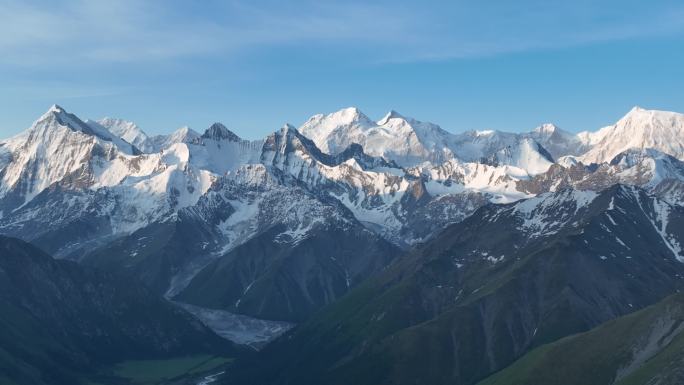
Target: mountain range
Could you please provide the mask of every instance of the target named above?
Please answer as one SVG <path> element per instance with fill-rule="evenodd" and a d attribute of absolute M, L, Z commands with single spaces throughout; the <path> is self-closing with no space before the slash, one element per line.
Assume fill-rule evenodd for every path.
<path fill-rule="evenodd" d="M 219 122 L 199 134 L 186 126 L 168 135 L 150 136 L 134 123 L 119 119 L 84 120 L 55 105 L 24 132 L 0 142 L 0 234 L 33 244 L 30 254 L 48 253 L 67 265 L 134 281 L 158 301 L 188 310 L 219 334 L 256 348 L 281 335 L 255 355 L 239 360 L 233 375 L 245 384 L 370 383 L 477 383 L 516 362 L 569 335 L 587 331 L 651 305 L 680 290 L 684 271 L 684 114 L 634 108 L 612 126 L 574 134 L 547 123 L 528 132 L 474 131 L 455 133 L 392 111 L 376 122 L 354 107 L 310 118 L 298 128 L 288 124 L 259 140 L 244 140 Z M 232 332 L 217 328 L 217 317 L 229 318 Z"/>
<path fill-rule="evenodd" d="M 269 384 L 344 384 L 353 381 L 359 384 L 473 384 L 506 367 L 533 348 L 591 328 L 654 303 L 682 289 L 684 273 L 683 256 L 679 246 L 684 240 L 684 208 L 670 205 L 636 187 L 616 185 L 599 193 L 562 190 L 512 204 L 484 206 L 464 221 L 450 226 L 437 237 L 421 245 L 395 264 L 262 351 L 253 364 L 246 364 L 238 375 L 238 383 Z"/>

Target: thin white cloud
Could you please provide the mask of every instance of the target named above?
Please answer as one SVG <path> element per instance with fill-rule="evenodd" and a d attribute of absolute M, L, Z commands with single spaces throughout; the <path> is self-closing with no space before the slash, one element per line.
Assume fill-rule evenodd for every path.
<path fill-rule="evenodd" d="M 461 1 L 414 4 L 404 3 L 306 1 L 294 2 L 232 1 L 227 3 L 121 0 L 116 1 L 88 0 L 44 1 L 0 0 L 0 64 L 28 67 L 73 67 L 123 63 L 163 62 L 168 59 L 203 56 L 238 57 L 246 52 L 289 45 L 339 47 L 350 54 L 373 53 L 363 61 L 411 61 L 469 57 L 588 44 L 597 42 L 682 33 L 684 29 L 684 6 L 673 3 L 650 7 L 632 5 L 632 9 L 648 8 L 648 13 L 629 12 L 630 7 L 615 8 L 622 3 L 579 0 L 570 2 L 532 0 L 523 7 L 511 1 L 474 2 Z"/>
<path fill-rule="evenodd" d="M 8 15 L 9 22 L 0 23 L 0 62 L 29 66 L 34 65 L 84 64 L 81 60 L 100 62 L 136 62 L 196 55 L 220 55 L 261 46 L 315 42 L 352 42 L 376 43 L 391 39 L 404 31 L 402 15 L 390 15 L 391 21 L 383 22 L 372 17 L 381 11 L 371 6 L 351 5 L 310 5 L 303 14 L 283 8 L 269 10 L 236 2 L 232 6 L 221 9 L 223 13 L 207 19 L 186 18 L 165 10 L 163 1 L 154 3 L 129 0 L 116 1 L 78 0 L 65 1 L 63 6 L 38 6 L 15 0 L 0 0 L 0 15 Z"/>

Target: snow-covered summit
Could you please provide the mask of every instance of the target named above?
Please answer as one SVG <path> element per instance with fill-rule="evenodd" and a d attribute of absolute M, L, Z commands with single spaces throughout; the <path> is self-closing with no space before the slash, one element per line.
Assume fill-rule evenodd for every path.
<path fill-rule="evenodd" d="M 642 186 L 672 202 L 684 202 L 684 163 L 672 157 L 683 137 L 680 114 L 635 109 L 613 126 L 591 133 L 571 134 L 549 123 L 530 132 L 512 133 L 490 130 L 453 134 L 432 123 L 418 121 L 392 110 L 377 122 L 353 107 L 332 114 L 312 116 L 300 129 L 288 124 L 262 140 L 243 140 L 220 123 L 213 124 L 201 135 L 186 126 L 169 135 L 147 136 L 138 126 L 125 120 L 109 119 L 86 123 L 55 105 L 25 132 L 0 144 L 0 225 L 23 230 L 30 221 L 38 228 L 50 221 L 35 213 L 56 213 L 62 221 L 70 221 L 76 213 L 104 225 L 99 229 L 107 236 L 128 233 L 156 221 L 167 220 L 211 195 L 216 182 L 234 185 L 237 195 L 259 189 L 245 180 L 256 169 L 284 191 L 296 186 L 349 212 L 366 227 L 395 242 L 411 244 L 427 237 L 447 224 L 459 221 L 487 202 L 504 203 L 566 188 L 597 191 L 616 183 Z M 583 158 L 614 144 L 604 154 L 607 162 L 589 167 Z M 221 217 L 232 211 L 222 206 L 204 208 Z M 138 140 L 143 153 L 127 142 Z M 61 205 L 73 211 L 51 210 Z"/>
<path fill-rule="evenodd" d="M 91 160 L 98 158 L 110 160 L 120 154 L 124 156 L 134 156 L 140 153 L 136 147 L 109 132 L 106 128 L 94 122 L 88 124 L 55 104 L 25 131 L 14 137 L 0 143 L 5 154 L 0 165 L 0 197 L 10 194 L 19 202 L 23 204 L 54 183 L 68 179 L 69 185 L 88 185 L 92 183 Z"/>
<path fill-rule="evenodd" d="M 30 141 L 44 139 L 46 135 L 54 135 L 53 131 L 58 131 L 66 134 L 68 132 L 78 132 L 86 135 L 95 137 L 99 140 L 109 142 L 115 145 L 122 151 L 129 153 L 134 153 L 138 150 L 133 146 L 110 132 L 105 128 L 97 123 L 93 124 L 86 123 L 76 116 L 68 112 L 60 106 L 55 104 L 50 107 L 39 119 L 34 122 L 32 126 L 15 138 L 24 138 Z"/>
<path fill-rule="evenodd" d="M 405 117 L 395 111 L 389 112 L 384 118 L 377 122 L 373 121 L 356 108 L 351 107 L 326 115 L 316 115 L 312 117 L 299 128 L 299 132 L 312 140 L 323 151 L 334 155 L 346 149 L 353 143 L 360 144 L 368 155 L 381 156 L 405 166 L 411 166 L 426 161 L 442 162 L 448 159 L 451 155 L 448 149 L 452 135 L 431 123 L 426 123 Z"/>
<path fill-rule="evenodd" d="M 127 120 L 107 117 L 106 117 L 95 122 L 105 128 L 113 134 L 123 139 L 127 142 L 132 144 L 142 151 L 145 152 L 149 152 L 153 150 L 150 145 L 149 140 L 149 136 L 136 124 Z M 90 121 L 85 122 L 92 126 L 94 122 Z"/>
<path fill-rule="evenodd" d="M 546 171 L 553 162 L 553 156 L 547 152 L 545 148 L 538 143 L 535 138 L 524 134 L 509 133 L 495 130 L 478 131 L 472 130 L 455 136 L 451 149 L 457 158 L 469 162 L 484 163 L 492 165 L 504 165 L 513 166 L 523 170 L 530 175 L 538 174 Z"/>
<path fill-rule="evenodd" d="M 375 125 L 373 121 L 355 107 L 350 107 L 327 115 L 319 114 L 313 116 L 306 121 L 299 129 L 302 134 L 314 141 L 321 150 L 327 153 L 333 154 L 344 150 L 349 144 L 354 143 L 363 144 L 358 141 L 365 136 L 365 132 Z"/>
<path fill-rule="evenodd" d="M 644 109 L 640 107 L 635 107 L 615 124 L 604 128 L 596 132 L 578 134 L 591 145 L 591 149 L 581 156 L 581 160 L 585 163 L 600 163 L 609 161 L 622 152 L 629 149 L 644 149 L 651 148 L 673 156 L 681 160 L 684 159 L 684 115 L 679 113 Z"/>
<path fill-rule="evenodd" d="M 587 150 L 585 143 L 576 135 L 562 129 L 553 124 L 547 123 L 537 127 L 531 132 L 523 136 L 531 138 L 538 142 L 552 156 L 554 160 L 569 155 L 575 156 L 579 155 Z"/>
<path fill-rule="evenodd" d="M 406 118 L 395 110 L 390 110 L 382 119 L 377 122 L 377 124 L 381 126 L 384 125 L 388 124 L 391 119 L 401 119 L 405 120 Z"/>
<path fill-rule="evenodd" d="M 184 125 L 183 127 L 179 128 L 169 135 L 157 135 L 150 138 L 150 142 L 153 150 L 149 152 L 156 152 L 169 147 L 177 143 L 196 143 L 200 141 L 201 135 L 192 129 Z"/>
<path fill-rule="evenodd" d="M 433 123 L 419 121 L 392 110 L 375 123 L 356 108 L 347 108 L 328 115 L 314 115 L 298 129 L 304 135 L 312 139 L 321 150 L 333 154 L 339 153 L 354 143 L 360 144 L 368 155 L 383 157 L 405 167 L 417 166 L 425 162 L 439 164 L 454 158 L 469 162 L 489 161 L 498 164 L 503 164 L 525 169 L 530 174 L 542 172 L 552 163 L 552 157 L 536 144 L 527 144 L 524 140 L 535 137 L 492 131 L 471 131 L 460 134 L 453 134 Z M 534 156 L 530 151 L 539 153 Z"/>

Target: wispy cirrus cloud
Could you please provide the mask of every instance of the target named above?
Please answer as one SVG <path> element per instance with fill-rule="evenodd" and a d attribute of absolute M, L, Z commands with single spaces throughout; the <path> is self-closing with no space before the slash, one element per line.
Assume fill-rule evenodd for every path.
<path fill-rule="evenodd" d="M 239 59 L 243 55 L 273 48 L 294 46 L 300 49 L 325 47 L 329 50 L 338 47 L 351 55 L 363 53 L 366 61 L 418 61 L 493 55 L 512 52 L 545 49 L 660 35 L 681 34 L 684 30 L 684 6 L 673 1 L 658 1 L 647 4 L 633 0 L 600 2 L 581 0 L 571 2 L 530 0 L 523 3 L 506 1 L 363 2 L 303 1 L 284 2 L 266 1 L 136 1 L 66 0 L 61 2 L 0 0 L 0 15 L 4 16 L 0 28 L 0 64 L 22 66 L 83 66 L 103 64 L 158 62 L 178 58 L 215 57 Z"/>
<path fill-rule="evenodd" d="M 8 21 L 0 24 L 0 62 L 21 65 L 40 65 L 47 60 L 52 65 L 63 63 L 84 64 L 91 62 L 137 62 L 200 55 L 235 55 L 242 51 L 277 45 L 305 43 L 335 43 L 363 42 L 367 44 L 379 44 L 404 33 L 407 20 L 402 16 L 373 6 L 357 4 L 345 5 L 312 3 L 299 10 L 280 6 L 254 5 L 248 2 L 232 2 L 224 4 L 189 2 L 173 9 L 173 2 L 124 0 L 115 2 L 76 0 L 66 0 L 56 7 L 47 3 L 10 0 L 0 0 L 0 13 Z M 375 15 L 386 12 L 392 21 L 376 20 Z M 191 13 L 204 5 L 208 8 L 196 14 Z"/>

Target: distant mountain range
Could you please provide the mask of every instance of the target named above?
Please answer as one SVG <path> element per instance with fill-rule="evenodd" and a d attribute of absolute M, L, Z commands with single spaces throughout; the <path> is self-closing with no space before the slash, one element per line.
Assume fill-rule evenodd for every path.
<path fill-rule="evenodd" d="M 186 127 L 167 135 L 150 136 L 134 123 L 110 118 L 87 122 L 55 105 L 24 132 L 0 142 L 0 234 L 24 240 L 58 258 L 77 262 L 82 268 L 111 273 L 138 282 L 154 296 L 187 304 L 211 327 L 206 311 L 257 318 L 259 344 L 283 332 L 281 325 L 301 324 L 237 368 L 234 377 L 263 384 L 350 383 L 477 383 L 536 348 L 648 306 L 679 290 L 684 276 L 684 114 L 635 108 L 613 125 L 592 132 L 568 133 L 549 123 L 527 132 L 472 131 L 456 134 L 392 111 L 376 123 L 354 107 L 310 118 L 299 129 L 287 124 L 261 140 L 244 140 L 218 122 L 200 134 Z"/>

